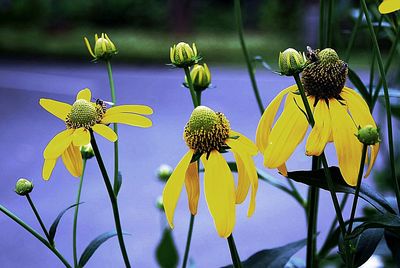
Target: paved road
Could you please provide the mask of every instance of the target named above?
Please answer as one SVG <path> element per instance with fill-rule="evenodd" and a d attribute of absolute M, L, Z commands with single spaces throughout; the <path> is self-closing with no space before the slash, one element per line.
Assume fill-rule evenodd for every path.
<path fill-rule="evenodd" d="M 73 64 L 6 61 L 0 64 L 0 106 L 3 112 L 0 121 L 0 137 L 2 146 L 0 192 L 0 203 L 8 208 L 39 230 L 25 199 L 13 193 L 14 184 L 18 177 L 25 177 L 34 181 L 35 189 L 31 196 L 48 227 L 60 210 L 75 202 L 78 180 L 71 177 L 62 164 L 58 163 L 50 181 L 46 182 L 41 179 L 42 151 L 49 140 L 64 127 L 62 122 L 49 114 L 38 105 L 39 98 L 51 98 L 71 103 L 79 89 L 90 87 L 95 98 L 110 99 L 106 70 L 103 64 Z M 187 149 L 182 138 L 182 130 L 192 110 L 191 98 L 188 91 L 180 85 L 182 81 L 182 71 L 163 66 L 141 68 L 137 66 L 115 66 L 114 73 L 118 104 L 148 104 L 156 111 L 152 117 L 154 126 L 148 130 L 120 125 L 120 166 L 123 176 L 123 183 L 119 198 L 123 229 L 132 235 L 125 238 L 130 256 L 134 267 L 155 267 L 154 250 L 161 236 L 160 229 L 164 223 L 154 205 L 156 198 L 161 194 L 163 186 L 155 177 L 155 170 L 162 162 L 175 166 Z M 279 246 L 306 237 L 304 213 L 292 198 L 260 181 L 256 212 L 252 218 L 246 218 L 247 203 L 238 207 L 237 222 L 234 234 L 242 260 L 259 250 Z M 260 117 L 245 69 L 235 69 L 210 66 L 215 87 L 203 93 L 203 104 L 226 114 L 233 128 L 253 138 Z M 78 231 L 79 253 L 97 234 L 114 229 L 112 212 L 102 178 L 95 160 L 90 159 L 84 181 L 80 213 Z M 0 214 L 0 262 L 2 267 L 63 267 L 45 247 L 5 216 Z M 215 267 L 231 263 L 227 242 L 217 236 L 202 193 L 193 236 L 191 255 L 198 267 Z M 104 243 L 86 267 L 124 267 L 116 238 Z M 293 80 L 259 70 L 257 76 L 264 105 L 268 103 L 279 90 L 291 84 Z M 176 211 L 174 236 L 182 258 L 189 219 L 186 198 L 183 194 Z M 61 221 L 56 238 L 57 247 L 68 259 L 72 261 L 72 214 L 70 211 Z M 319 224 L 320 238 L 324 237 L 334 211 L 327 194 L 323 192 L 319 214 L 321 220 Z M 303 143 L 288 163 L 290 169 L 310 167 L 310 159 L 303 155 L 304 147 Z M 112 169 L 112 144 L 99 137 L 98 142 L 110 173 Z M 337 163 L 329 146 L 328 151 L 331 165 Z M 262 167 L 262 156 L 257 156 L 258 167 Z M 284 181 L 273 169 L 269 173 Z M 303 194 L 306 187 L 298 185 Z M 298 256 L 305 256 L 302 250 Z"/>

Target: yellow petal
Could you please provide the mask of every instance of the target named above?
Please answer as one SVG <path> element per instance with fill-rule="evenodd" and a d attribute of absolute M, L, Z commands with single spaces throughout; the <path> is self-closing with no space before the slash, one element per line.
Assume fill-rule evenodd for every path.
<path fill-rule="evenodd" d="M 102 136 L 112 142 L 115 142 L 118 138 L 117 134 L 109 127 L 105 125 L 101 124 L 97 124 L 93 126 L 92 129 L 94 131 L 98 134 Z"/>
<path fill-rule="evenodd" d="M 80 177 L 82 174 L 82 167 L 83 169 L 82 162 L 82 158 L 79 147 L 75 146 L 72 143 L 62 155 L 62 159 L 67 169 L 71 174 L 72 176 L 76 177 Z"/>
<path fill-rule="evenodd" d="M 70 104 L 65 103 L 49 99 L 40 99 L 39 103 L 45 110 L 64 121 L 65 121 L 68 114 L 71 111 L 72 107 Z"/>
<path fill-rule="evenodd" d="M 74 129 L 67 129 L 54 136 L 53 138 L 47 145 L 43 153 L 44 158 L 47 159 L 55 159 L 59 157 L 66 149 L 71 143 L 73 137 Z"/>
<path fill-rule="evenodd" d="M 300 96 L 290 93 L 287 98 L 285 107 L 281 115 L 274 126 L 270 134 L 267 147 L 264 153 L 264 165 L 269 168 L 277 168 L 286 162 L 297 146 L 303 139 L 309 124 L 305 116 L 298 106 L 303 107 Z"/>
<path fill-rule="evenodd" d="M 101 123 L 107 124 L 112 123 L 121 123 L 133 126 L 141 127 L 146 128 L 152 126 L 152 121 L 149 119 L 143 116 L 135 114 L 123 113 L 116 113 L 118 114 L 104 115 L 106 116 L 102 119 Z"/>
<path fill-rule="evenodd" d="M 81 99 L 85 100 L 90 102 L 91 100 L 91 92 L 89 88 L 86 88 L 78 92 L 77 97 L 76 95 L 76 100 Z"/>
<path fill-rule="evenodd" d="M 87 38 L 85 37 L 84 36 L 84 41 L 87 48 L 89 52 L 92 56 L 92 57 L 96 58 L 95 54 L 93 52 L 89 42 Z"/>
<path fill-rule="evenodd" d="M 250 181 L 247 175 L 247 171 L 246 170 L 243 162 L 239 154 L 233 151 L 234 156 L 238 171 L 238 184 L 236 188 L 236 204 L 240 204 L 246 199 L 249 189 L 250 185 Z"/>
<path fill-rule="evenodd" d="M 325 146 L 328 141 L 331 134 L 331 120 L 330 116 L 329 109 L 325 100 L 319 100 L 315 108 L 314 113 L 315 124 L 310 133 L 307 140 L 306 145 L 306 155 L 310 156 L 314 155 L 315 156 L 319 156 L 324 151 Z"/>
<path fill-rule="evenodd" d="M 225 160 L 219 152 L 213 150 L 210 154 L 207 165 L 205 170 L 204 181 L 205 196 L 209 210 L 213 218 L 216 229 L 220 236 L 226 238 L 231 235 L 235 224 L 235 189 L 233 176 Z"/>
<path fill-rule="evenodd" d="M 259 122 L 256 132 L 256 144 L 259 150 L 263 153 L 267 146 L 268 140 L 275 117 L 283 98 L 288 92 L 297 90 L 297 85 L 293 85 L 281 91 L 271 102 L 265 110 Z"/>
<path fill-rule="evenodd" d="M 385 14 L 390 13 L 396 11 L 400 9 L 400 1 L 398 0 L 384 0 L 379 6 L 379 11 L 381 14 Z"/>
<path fill-rule="evenodd" d="M 50 177 L 55 166 L 56 162 L 57 159 L 45 159 L 42 171 L 42 176 L 44 180 L 48 180 Z"/>
<path fill-rule="evenodd" d="M 198 170 L 198 166 L 197 162 L 194 162 L 190 164 L 189 165 L 185 175 L 185 184 L 188 198 L 189 208 L 192 215 L 196 215 L 197 214 L 198 202 L 200 193 L 199 178 Z"/>
<path fill-rule="evenodd" d="M 82 127 L 83 128 L 76 129 L 73 134 L 73 145 L 76 146 L 80 146 L 87 145 L 89 142 L 90 144 L 90 135 L 89 131 Z"/>
<path fill-rule="evenodd" d="M 378 142 L 377 144 L 370 146 L 370 160 L 368 166 L 368 168 L 364 176 L 364 178 L 367 178 L 369 175 L 375 162 L 377 155 L 379 151 L 380 144 Z"/>
<path fill-rule="evenodd" d="M 340 169 L 345 181 L 351 186 L 355 186 L 357 183 L 357 179 L 359 167 L 361 159 L 362 144 L 360 143 L 355 135 L 357 133 L 357 129 L 349 114 L 347 112 L 346 107 L 342 105 L 335 99 L 329 99 L 329 106 L 331 117 L 332 130 L 333 138 Z"/>
<path fill-rule="evenodd" d="M 375 127 L 376 127 L 375 121 L 374 120 L 370 112 L 369 108 L 367 104 L 361 96 L 351 89 L 346 87 L 342 90 L 342 91 L 340 95 L 346 102 L 349 111 L 356 124 L 357 128 L 359 126 L 363 127 L 367 125 L 371 125 Z"/>
<path fill-rule="evenodd" d="M 280 174 L 286 177 L 288 176 L 288 173 L 287 168 L 285 163 L 281 164 L 283 165 L 277 167 L 278 170 Z"/>
<path fill-rule="evenodd" d="M 247 148 L 248 151 L 250 155 L 257 155 L 258 151 L 258 149 L 256 145 L 248 138 L 244 135 L 238 132 L 231 130 L 230 131 L 230 136 L 239 136 L 239 138 L 235 139 L 230 139 L 236 141 L 246 148 Z"/>
<path fill-rule="evenodd" d="M 119 105 L 121 106 L 116 106 L 112 107 L 106 111 L 106 116 L 112 115 L 118 113 L 134 113 L 148 115 L 152 114 L 153 112 L 152 108 L 148 106 L 142 105 Z"/>
<path fill-rule="evenodd" d="M 169 178 L 164 188 L 163 193 L 163 199 L 164 207 L 168 223 L 172 229 L 174 227 L 173 222 L 174 212 L 181 192 L 185 179 L 185 175 L 191 160 L 194 153 L 194 150 L 189 150 L 180 161 Z"/>

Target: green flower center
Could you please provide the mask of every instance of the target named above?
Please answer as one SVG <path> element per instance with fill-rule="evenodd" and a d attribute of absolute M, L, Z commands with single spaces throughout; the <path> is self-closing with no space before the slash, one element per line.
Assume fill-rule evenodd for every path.
<path fill-rule="evenodd" d="M 104 110 L 102 105 L 96 104 L 96 105 L 90 102 L 83 99 L 77 99 L 72 106 L 71 112 L 67 115 L 66 124 L 67 128 L 73 128 L 75 129 L 83 127 L 89 129 L 94 125 L 101 120 L 105 111 Z"/>
<path fill-rule="evenodd" d="M 213 150 L 220 150 L 225 144 L 225 140 L 229 137 L 230 125 L 223 113 L 215 112 L 209 108 L 204 106 L 199 106 L 193 111 L 189 120 L 185 127 L 184 132 L 184 139 L 188 147 L 200 153 L 208 153 Z"/>

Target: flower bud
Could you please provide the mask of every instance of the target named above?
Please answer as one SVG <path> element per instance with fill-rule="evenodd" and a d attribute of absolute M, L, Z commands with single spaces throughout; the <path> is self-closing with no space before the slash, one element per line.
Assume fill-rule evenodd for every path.
<path fill-rule="evenodd" d="M 33 189 L 33 187 L 34 187 L 32 182 L 24 178 L 20 178 L 17 182 L 15 188 L 15 192 L 19 195 L 24 196 L 30 193 Z"/>
<path fill-rule="evenodd" d="M 173 168 L 170 166 L 166 164 L 162 164 L 157 170 L 157 177 L 162 181 L 166 182 L 169 178 L 171 175 L 173 171 Z"/>
<path fill-rule="evenodd" d="M 163 197 L 161 196 L 159 196 L 156 201 L 156 208 L 157 208 L 162 212 L 164 212 L 164 210 Z"/>
<path fill-rule="evenodd" d="M 208 68 L 207 64 L 204 63 L 203 65 L 199 64 L 194 65 L 190 72 L 190 75 L 192 80 L 193 86 L 195 91 L 202 91 L 206 89 L 210 85 L 211 81 L 211 74 Z M 189 87 L 188 86 L 188 83 L 186 75 L 185 77 L 185 86 Z"/>
<path fill-rule="evenodd" d="M 118 52 L 114 44 L 109 38 L 107 34 L 102 33 L 101 37 L 99 38 L 97 34 L 95 34 L 95 40 L 94 53 L 87 38 L 85 36 L 84 40 L 88 50 L 95 60 L 107 60 L 109 59 Z"/>
<path fill-rule="evenodd" d="M 192 47 L 190 47 L 187 43 L 183 42 L 181 42 L 176 45 L 170 48 L 170 58 L 171 62 L 174 66 L 184 68 L 182 67 L 187 67 L 192 66 L 197 63 L 200 59 L 200 58 L 197 53 L 197 49 L 195 44 L 193 43 Z"/>
<path fill-rule="evenodd" d="M 304 54 L 302 54 L 296 50 L 292 48 L 289 48 L 284 51 L 280 52 L 279 59 L 279 66 L 281 74 L 288 76 L 291 76 L 296 73 L 300 73 L 303 69 L 305 65 L 306 61 Z"/>
<path fill-rule="evenodd" d="M 83 159 L 87 159 L 85 160 L 92 158 L 94 155 L 94 151 L 90 143 L 89 144 L 81 146 L 80 149 L 81 154 Z"/>
<path fill-rule="evenodd" d="M 379 129 L 371 125 L 366 125 L 365 127 L 359 128 L 358 133 L 357 135 L 356 135 L 360 142 L 366 145 L 373 145 L 380 142 L 380 136 Z"/>

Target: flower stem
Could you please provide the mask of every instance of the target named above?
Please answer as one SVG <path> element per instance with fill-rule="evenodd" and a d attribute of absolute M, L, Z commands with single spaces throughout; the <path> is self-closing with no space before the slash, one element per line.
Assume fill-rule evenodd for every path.
<path fill-rule="evenodd" d="M 373 27 L 371 19 L 369 15 L 367 6 L 365 0 L 361 0 L 361 5 L 366 18 L 370 34 L 377 59 L 380 74 L 380 78 L 382 81 L 384 92 L 385 105 L 387 118 L 387 123 L 388 131 L 387 131 L 389 147 L 389 152 L 391 171 L 391 177 L 395 184 L 395 190 L 398 207 L 400 211 L 400 183 L 396 176 L 395 165 L 393 138 L 392 122 L 391 113 L 391 106 L 389 96 L 388 88 L 386 78 L 386 73 L 384 69 L 382 58 L 379 47 Z"/>
<path fill-rule="evenodd" d="M 333 25 L 332 20 L 333 16 L 334 0 L 329 0 L 328 7 L 327 18 L 326 29 L 327 33 L 326 42 L 326 47 L 330 47 L 332 44 L 332 29 Z"/>
<path fill-rule="evenodd" d="M 0 205 L 0 211 L 2 212 L 30 233 L 36 238 L 43 244 L 52 251 L 67 268 L 72 268 L 72 267 L 68 262 L 56 248 L 52 245 L 43 237 L 27 224 L 10 211 L 4 207 L 5 206 Z"/>
<path fill-rule="evenodd" d="M 74 266 L 75 268 L 79 267 L 78 265 L 77 252 L 77 248 L 76 243 L 77 245 L 77 238 L 76 240 L 77 234 L 77 223 L 79 207 L 80 200 L 82 187 L 83 183 L 84 174 L 86 166 L 87 159 L 83 159 L 83 165 L 82 174 L 80 178 L 79 186 L 76 200 L 76 204 L 75 209 L 73 223 L 73 252 Z"/>
<path fill-rule="evenodd" d="M 240 0 L 234 0 L 234 7 L 235 11 L 236 23 L 238 33 L 241 46 L 245 59 L 252 86 L 260 112 L 263 113 L 264 109 L 256 81 L 252 65 L 249 56 L 243 35 L 243 29 L 242 16 L 241 11 Z"/>
<path fill-rule="evenodd" d="M 197 95 L 196 97 L 196 93 L 194 89 L 192 79 L 190 75 L 189 67 L 184 67 L 184 71 L 187 79 L 189 88 L 191 95 L 193 104 L 195 108 L 198 106 L 199 106 L 198 97 Z"/>
<path fill-rule="evenodd" d="M 51 239 L 49 234 L 38 212 L 29 194 L 26 194 L 26 197 L 37 219 L 48 241 L 51 245 L 54 245 L 54 241 Z"/>
<path fill-rule="evenodd" d="M 193 228 L 195 217 L 195 215 L 191 214 L 190 221 L 189 229 L 188 231 L 186 244 L 184 256 L 183 262 L 182 264 L 182 268 L 185 268 L 187 264 L 189 253 L 190 245 L 192 236 Z"/>
<path fill-rule="evenodd" d="M 238 254 L 236 246 L 234 240 L 232 233 L 228 238 L 227 238 L 231 255 L 232 261 L 234 268 L 240 268 L 242 267 L 239 255 Z"/>
<path fill-rule="evenodd" d="M 362 20 L 363 15 L 364 14 L 360 11 L 357 19 L 352 31 L 348 44 L 345 55 L 345 62 L 349 63 L 348 62 L 350 58 L 350 54 L 351 50 L 352 49 L 354 44 L 355 38 L 359 29 L 359 26 Z"/>
<path fill-rule="evenodd" d="M 109 81 L 111 93 L 112 102 L 112 106 L 115 106 L 116 104 L 115 86 L 114 83 L 113 74 L 110 60 L 107 60 L 106 63 Z M 118 163 L 119 165 L 118 156 L 118 141 L 117 139 L 114 143 L 114 185 L 113 187 L 114 191 L 120 187 L 117 186 L 118 182 L 118 174 L 119 170 Z M 113 128 L 114 132 L 118 135 L 118 127 L 117 123 L 113 123 Z M 118 193 L 115 192 L 116 197 Z"/>
<path fill-rule="evenodd" d="M 94 136 L 93 131 L 90 131 L 91 137 L 91 144 L 93 148 L 95 155 L 105 183 L 107 190 L 112 206 L 115 223 L 116 231 L 117 231 L 118 239 L 121 251 L 126 267 L 129 268 L 131 267 L 125 245 L 122 231 L 120 219 L 117 199 L 108 176 L 107 172 L 98 147 Z"/>

